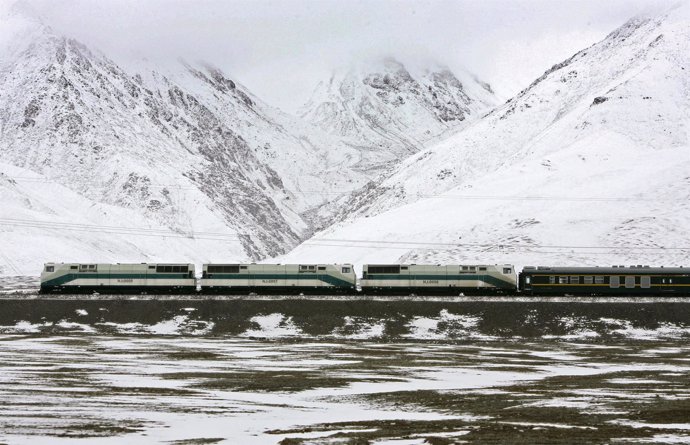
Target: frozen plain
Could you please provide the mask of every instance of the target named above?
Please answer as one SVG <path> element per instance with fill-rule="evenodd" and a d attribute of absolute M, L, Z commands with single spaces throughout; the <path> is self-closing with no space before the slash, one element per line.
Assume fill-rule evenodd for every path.
<path fill-rule="evenodd" d="M 90 301 L 34 302 L 35 313 L 23 321 L 4 315 L 0 321 L 0 401 L 0 443 L 155 443 L 332 444 L 571 443 L 576 438 L 581 443 L 690 443 L 689 326 L 686 320 L 687 303 L 609 303 L 369 302 L 365 304 L 331 301 Z"/>

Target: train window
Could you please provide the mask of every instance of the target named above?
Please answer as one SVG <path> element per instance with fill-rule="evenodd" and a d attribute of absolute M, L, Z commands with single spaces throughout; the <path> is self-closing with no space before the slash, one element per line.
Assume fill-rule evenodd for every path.
<path fill-rule="evenodd" d="M 183 273 L 187 273 L 189 271 L 189 267 L 187 266 L 180 266 L 181 269 L 179 270 Z"/>
<path fill-rule="evenodd" d="M 593 276 L 586 276 L 582 279 L 584 280 L 584 284 L 593 284 L 594 279 Z"/>
<path fill-rule="evenodd" d="M 72 270 L 74 270 L 78 269 L 78 266 L 70 266 L 71 271 Z"/>
<path fill-rule="evenodd" d="M 239 265 L 208 265 L 208 273 L 239 273 Z M 189 266 L 184 266 L 185 269 L 184 272 L 187 272 Z"/>
<path fill-rule="evenodd" d="M 662 284 L 665 284 L 666 283 L 666 279 L 664 277 L 662 280 Z"/>
<path fill-rule="evenodd" d="M 327 268 L 323 266 L 319 266 L 318 269 L 318 270 L 323 271 L 327 270 L 325 269 Z"/>
<path fill-rule="evenodd" d="M 559 284 L 568 284 L 568 277 L 562 276 L 557 278 L 559 279 L 558 280 Z"/>
<path fill-rule="evenodd" d="M 555 284 L 556 278 L 555 276 L 549 276 L 549 284 Z"/>
<path fill-rule="evenodd" d="M 46 272 L 54 272 L 54 266 L 46 266 L 45 269 Z"/>
<path fill-rule="evenodd" d="M 309 266 L 309 269 L 310 271 L 315 270 L 315 266 Z"/>
<path fill-rule="evenodd" d="M 672 284 L 673 282 L 672 278 L 669 278 L 669 284 Z"/>
<path fill-rule="evenodd" d="M 485 267 L 479 267 L 479 271 L 485 271 L 488 269 Z"/>
<path fill-rule="evenodd" d="M 604 284 L 605 282 L 605 277 L 603 276 L 595 276 L 594 279 L 594 283 L 597 284 Z"/>
<path fill-rule="evenodd" d="M 610 288 L 618 288 L 620 285 L 620 277 L 618 276 L 611 276 L 609 282 Z"/>
<path fill-rule="evenodd" d="M 348 274 L 351 273 L 351 268 L 349 267 L 343 267 L 342 269 L 342 273 L 344 274 Z"/>
<path fill-rule="evenodd" d="M 240 269 L 245 270 L 247 269 L 247 266 L 240 266 Z"/>
<path fill-rule="evenodd" d="M 476 269 L 476 267 L 474 266 L 470 266 L 470 271 L 475 271 Z"/>
<path fill-rule="evenodd" d="M 643 288 L 651 288 L 651 277 L 649 276 L 642 276 L 640 279 L 640 287 Z"/>
<path fill-rule="evenodd" d="M 148 269 L 154 269 L 157 267 L 155 266 L 152 265 L 148 266 Z"/>
<path fill-rule="evenodd" d="M 177 273 L 181 272 L 181 267 L 179 266 L 172 266 L 172 272 Z"/>
<path fill-rule="evenodd" d="M 526 284 L 530 284 L 531 282 L 531 277 L 529 276 L 528 275 L 525 279 Z"/>
<path fill-rule="evenodd" d="M 626 276 L 625 279 L 625 288 L 634 288 L 635 286 L 635 277 L 633 276 Z"/>
<path fill-rule="evenodd" d="M 506 274 L 510 274 L 512 271 L 512 269 L 510 268 L 503 268 L 503 273 Z"/>
<path fill-rule="evenodd" d="M 401 270 L 408 270 L 408 266 L 401 266 Z"/>
<path fill-rule="evenodd" d="M 580 280 L 580 277 L 578 276 L 571 276 L 570 279 L 570 284 L 579 284 Z"/>
<path fill-rule="evenodd" d="M 468 269 L 468 266 L 462 266 L 462 270 L 465 271 L 469 270 Z"/>
<path fill-rule="evenodd" d="M 369 266 L 368 269 L 369 274 L 400 274 L 400 265 L 391 265 L 389 266 Z"/>
<path fill-rule="evenodd" d="M 302 273 L 306 272 L 309 273 L 314 273 L 316 270 L 316 266 L 310 265 L 300 265 L 299 268 L 299 272 Z"/>
<path fill-rule="evenodd" d="M 173 270 L 173 266 L 164 266 L 164 272 L 167 273 L 171 273 Z"/>

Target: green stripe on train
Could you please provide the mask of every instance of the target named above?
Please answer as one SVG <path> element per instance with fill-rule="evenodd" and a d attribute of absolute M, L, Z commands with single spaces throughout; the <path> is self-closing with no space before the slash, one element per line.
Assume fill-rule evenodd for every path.
<path fill-rule="evenodd" d="M 152 279 L 156 280 L 169 279 L 190 279 L 187 274 L 173 274 L 147 274 L 125 273 L 121 274 L 99 273 L 88 273 L 78 274 L 70 273 L 46 281 L 41 283 L 43 287 L 63 285 L 78 279 L 95 280 L 130 279 Z"/>
<path fill-rule="evenodd" d="M 515 283 L 499 279 L 491 275 L 469 275 L 465 274 L 461 275 L 403 275 L 393 274 L 385 275 L 374 274 L 366 278 L 369 280 L 380 280 L 384 281 L 389 280 L 417 280 L 458 281 L 482 281 L 493 285 L 500 288 L 508 288 L 512 289 L 516 287 Z"/>

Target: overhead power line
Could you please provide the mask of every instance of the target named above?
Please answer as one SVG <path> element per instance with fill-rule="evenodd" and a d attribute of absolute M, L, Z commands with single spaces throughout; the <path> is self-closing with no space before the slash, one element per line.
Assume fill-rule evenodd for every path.
<path fill-rule="evenodd" d="M 183 238 L 197 240 L 238 241 L 241 239 L 235 235 L 216 232 L 199 232 L 191 231 L 183 233 L 178 233 L 162 229 L 156 229 L 114 226 L 97 225 L 93 225 L 74 223 L 52 222 L 16 219 L 0 218 L 0 225 L 7 226 L 60 230 L 104 233 L 135 236 L 142 236 L 166 238 Z"/>
<path fill-rule="evenodd" d="M 525 195 L 470 195 L 437 193 L 439 194 L 415 193 L 404 195 L 408 197 L 432 199 L 493 201 L 551 201 L 574 202 L 674 202 L 678 199 L 655 197 L 656 198 L 626 197 L 582 196 L 553 195 L 549 196 Z M 354 193 L 359 190 L 307 190 L 290 190 L 289 193 L 307 195 L 330 195 L 339 197 Z M 202 190 L 198 187 L 175 184 L 155 183 L 148 183 L 145 187 L 154 189 L 169 188 L 177 191 L 184 190 Z M 12 179 L 26 182 L 43 183 L 52 183 L 57 181 L 48 179 L 16 176 L 16 177 L 6 176 Z M 103 185 L 88 185 L 92 189 L 111 189 L 111 187 Z M 255 195 L 237 192 L 231 192 L 236 196 L 252 197 Z"/>
<path fill-rule="evenodd" d="M 408 250 L 417 247 L 450 248 L 455 249 L 459 248 L 479 250 L 524 249 L 545 249 L 570 250 L 619 251 L 623 250 L 634 251 L 690 251 L 690 247 L 641 246 L 624 245 L 620 246 L 587 246 L 565 245 L 527 244 L 509 243 L 463 243 L 441 242 L 427 242 L 396 240 L 395 241 L 383 240 L 345 239 L 325 238 L 310 240 L 305 242 L 306 245 L 321 245 L 339 247 L 372 248 L 380 247 L 401 249 Z"/>

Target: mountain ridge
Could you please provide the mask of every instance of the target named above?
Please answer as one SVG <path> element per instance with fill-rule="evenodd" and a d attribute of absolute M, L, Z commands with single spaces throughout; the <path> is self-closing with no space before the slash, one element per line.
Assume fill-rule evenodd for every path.
<path fill-rule="evenodd" d="M 679 215 L 688 215 L 687 198 L 690 194 L 687 178 L 690 145 L 688 141 L 690 90 L 686 69 L 689 65 L 690 19 L 685 8 L 657 16 L 634 18 L 597 43 L 549 69 L 526 89 L 469 127 L 403 161 L 387 175 L 351 197 L 337 222 L 285 256 L 284 262 L 307 257 L 330 262 L 329 248 L 360 262 L 421 262 L 475 261 L 562 264 L 683 263 L 683 252 L 667 248 L 681 246 L 690 229 Z M 603 250 L 582 250 L 588 246 L 608 246 Z"/>

